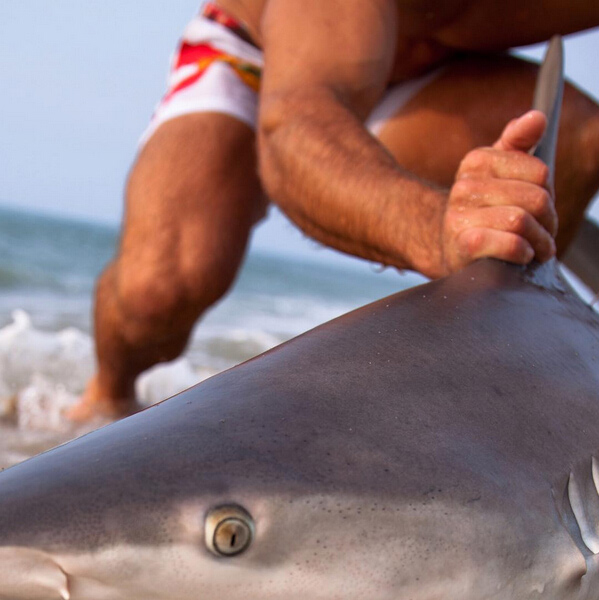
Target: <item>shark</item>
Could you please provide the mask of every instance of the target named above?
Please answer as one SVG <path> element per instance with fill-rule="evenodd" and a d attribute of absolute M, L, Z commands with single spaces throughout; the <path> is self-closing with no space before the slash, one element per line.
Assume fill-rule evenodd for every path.
<path fill-rule="evenodd" d="M 484 259 L 448 277 L 390 296 L 321 326 L 144 411 L 0 472 L 0 598 L 4 600 L 366 600 L 589 600 L 599 598 L 599 317 L 561 280 L 554 262 L 524 268 Z M 541 73 L 536 105 L 547 106 L 550 124 L 536 154 L 552 162 L 560 94 L 560 40 L 553 40 Z"/>

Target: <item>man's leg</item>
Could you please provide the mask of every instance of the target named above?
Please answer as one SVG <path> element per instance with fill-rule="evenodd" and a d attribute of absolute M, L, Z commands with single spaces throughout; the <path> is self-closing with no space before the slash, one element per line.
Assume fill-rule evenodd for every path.
<path fill-rule="evenodd" d="M 70 412 L 73 419 L 87 419 L 95 414 L 122 415 L 134 409 L 134 383 L 137 375 L 158 362 L 174 359 L 183 351 L 194 323 L 202 313 L 229 289 L 242 259 L 251 227 L 264 215 L 265 207 L 257 174 L 253 132 L 248 126 L 227 115 L 212 113 L 185 115 L 164 123 L 148 141 L 130 175 L 126 196 L 126 208 L 122 238 L 118 254 L 99 279 L 96 292 L 95 325 L 98 371 L 80 403 Z"/>
<path fill-rule="evenodd" d="M 437 78 L 423 88 L 395 113 L 377 135 L 401 165 L 418 176 L 444 187 L 451 187 L 460 161 L 474 147 L 493 144 L 508 121 L 526 112 L 531 106 L 537 66 L 514 57 L 468 58 L 448 65 Z M 582 220 L 585 208 L 599 187 L 599 105 L 568 84 L 565 89 L 556 165 L 556 205 L 560 223 L 557 241 L 558 254 L 562 253 L 573 238 Z"/>

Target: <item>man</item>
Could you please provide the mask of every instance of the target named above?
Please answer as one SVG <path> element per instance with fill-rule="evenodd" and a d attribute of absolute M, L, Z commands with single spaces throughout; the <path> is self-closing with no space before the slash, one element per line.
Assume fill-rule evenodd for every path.
<path fill-rule="evenodd" d="M 546 120 L 539 112 L 524 112 L 530 104 L 536 69 L 522 61 L 493 53 L 599 25 L 599 5 L 591 0 L 546 0 L 541 7 L 534 0 L 481 1 L 399 0 L 218 0 L 189 24 L 174 62 L 168 91 L 156 113 L 129 179 L 124 229 L 119 252 L 98 283 L 95 315 L 98 371 L 71 417 L 81 420 L 98 414 L 119 416 L 133 410 L 135 376 L 157 362 L 174 359 L 184 348 L 192 327 L 202 312 L 227 291 L 241 262 L 251 228 L 264 214 L 268 196 L 310 237 L 349 254 L 438 277 L 456 271 L 477 258 L 490 256 L 521 264 L 548 260 L 556 253 L 557 220 L 544 165 L 526 153 L 542 136 Z M 599 184 L 599 108 L 571 86 L 566 91 L 556 186 L 561 227 L 557 248 L 562 251 L 576 231 L 586 205 Z"/>

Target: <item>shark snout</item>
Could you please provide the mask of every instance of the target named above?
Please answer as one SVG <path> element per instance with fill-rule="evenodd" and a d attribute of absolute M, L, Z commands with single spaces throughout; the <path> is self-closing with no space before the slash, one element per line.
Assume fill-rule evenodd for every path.
<path fill-rule="evenodd" d="M 5 547 L 0 549 L 0 600 L 69 600 L 70 596 L 67 576 L 60 566 L 47 554 L 41 551 L 18 547 Z"/>

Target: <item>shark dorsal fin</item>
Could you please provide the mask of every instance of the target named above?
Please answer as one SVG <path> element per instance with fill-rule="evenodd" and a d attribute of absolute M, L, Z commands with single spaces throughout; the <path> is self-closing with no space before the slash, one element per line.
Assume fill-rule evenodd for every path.
<path fill-rule="evenodd" d="M 557 35 L 551 39 L 542 64 L 538 73 L 532 108 L 542 111 L 547 116 L 547 125 L 544 135 L 536 147 L 530 153 L 542 160 L 550 169 L 548 185 L 553 190 L 556 151 L 564 83 L 563 70 L 563 46 L 561 36 Z M 559 289 L 564 292 L 567 287 L 558 273 L 557 260 L 553 259 L 541 265 L 535 260 L 526 267 L 524 271 L 526 277 L 537 285 L 547 288 Z"/>
<path fill-rule="evenodd" d="M 533 102 L 533 108 L 542 111 L 547 117 L 548 122 L 545 134 L 534 151 L 534 155 L 542 160 L 549 166 L 551 174 L 551 184 L 553 184 L 557 141 L 564 83 L 563 70 L 563 46 L 561 36 L 556 35 L 551 39 L 538 75 Z"/>

